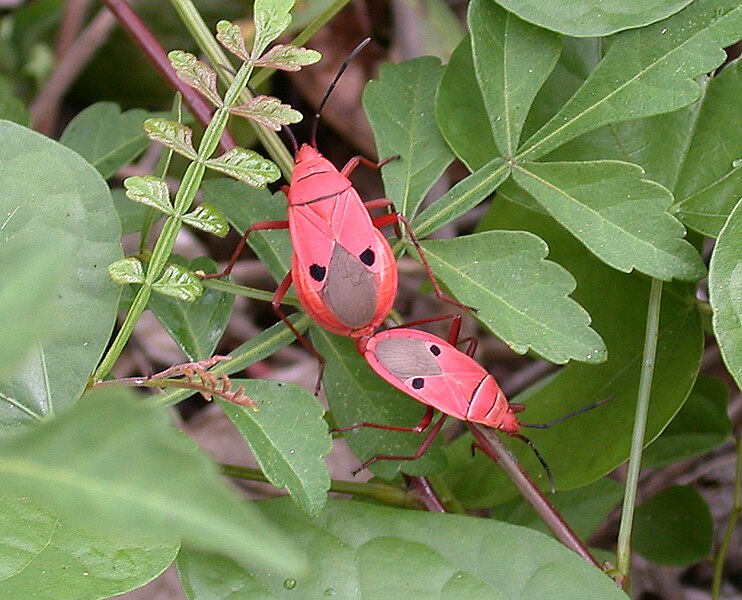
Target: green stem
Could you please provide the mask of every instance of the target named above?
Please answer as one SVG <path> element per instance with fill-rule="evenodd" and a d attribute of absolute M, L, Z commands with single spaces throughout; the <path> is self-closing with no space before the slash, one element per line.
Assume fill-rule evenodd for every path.
<path fill-rule="evenodd" d="M 330 492 L 358 495 L 373 499 L 385 505 L 406 508 L 419 508 L 414 498 L 403 490 L 386 484 L 353 482 L 340 480 L 331 480 L 330 487 Z M 220 464 L 221 472 L 228 476 L 245 480 L 272 483 L 261 470 L 230 464 Z"/>
<path fill-rule="evenodd" d="M 617 547 L 617 569 L 624 577 L 625 585 L 628 589 L 631 560 L 631 538 L 638 485 L 652 382 L 654 371 L 658 339 L 662 288 L 662 282 L 652 278 L 649 299 L 643 358 L 628 469 Z"/>
<path fill-rule="evenodd" d="M 204 287 L 253 299 L 269 302 L 273 299 L 275 293 L 251 287 L 238 285 L 231 282 L 217 279 L 206 279 L 201 281 Z M 285 296 L 281 301 L 281 305 L 300 306 L 299 302 L 297 298 L 293 296 Z"/>
<path fill-rule="evenodd" d="M 719 600 L 725 559 L 742 510 L 742 437 L 736 441 L 737 445 L 737 454 L 733 504 L 726 530 L 720 547 L 715 559 L 714 572 L 712 586 L 712 600 Z"/>

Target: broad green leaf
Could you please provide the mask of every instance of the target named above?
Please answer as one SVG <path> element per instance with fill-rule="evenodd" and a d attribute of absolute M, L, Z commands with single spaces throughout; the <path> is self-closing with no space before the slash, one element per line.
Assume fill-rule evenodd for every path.
<path fill-rule="evenodd" d="M 151 210 L 148 206 L 134 202 L 126 196 L 125 191 L 121 188 L 114 188 L 111 192 L 115 209 L 121 222 L 122 232 L 124 234 L 141 232 L 145 222 L 149 217 Z"/>
<path fill-rule="evenodd" d="M 285 488 L 302 511 L 311 516 L 317 516 L 325 505 L 330 484 L 326 462 L 322 459 L 332 450 L 332 441 L 323 417 L 324 410 L 312 394 L 300 387 L 279 382 L 255 380 L 233 380 L 233 385 L 244 385 L 247 394 L 255 399 L 258 404 L 258 410 L 240 407 L 219 400 L 219 404 L 235 425 L 251 448 L 263 472 L 276 487 Z"/>
<path fill-rule="evenodd" d="M 188 127 L 181 123 L 163 118 L 148 118 L 144 123 L 144 129 L 149 138 L 163 145 L 177 153 L 182 155 L 191 160 L 196 160 L 197 154 L 192 144 L 193 131 Z"/>
<path fill-rule="evenodd" d="M 690 395 L 681 409 L 665 430 L 643 453 L 642 467 L 657 467 L 704 454 L 713 450 L 729 439 L 731 432 L 731 425 L 727 412 L 729 394 L 725 383 L 718 379 L 706 376 L 698 378 Z"/>
<path fill-rule="evenodd" d="M 527 408 L 518 418 L 525 423 L 546 423 L 575 410 L 610 397 L 609 403 L 546 430 L 526 430 L 525 434 L 532 440 L 551 468 L 559 491 L 572 489 L 597 480 L 628 458 L 641 366 L 650 282 L 645 276 L 623 274 L 602 264 L 564 230 L 547 217 L 500 198 L 482 225 L 488 228 L 531 231 L 546 241 L 550 249 L 550 259 L 564 266 L 577 279 L 577 288 L 571 296 L 591 314 L 593 328 L 601 335 L 608 348 L 608 361 L 599 365 L 571 364 L 512 400 L 526 404 Z M 703 331 L 692 285 L 675 283 L 664 285 L 657 356 L 652 388 L 646 438 L 647 446 L 662 432 L 683 404 L 696 379 L 703 351 Z M 514 496 L 516 492 L 506 481 L 500 469 L 484 456 L 471 457 L 470 437 L 464 436 L 449 449 L 449 474 L 447 480 L 457 498 L 472 507 L 486 507 Z M 528 447 L 518 439 L 508 444 L 525 468 L 545 487 L 543 471 Z"/>
<path fill-rule="evenodd" d="M 561 39 L 555 34 L 525 22 L 494 4 L 491 0 L 474 0 L 469 6 L 468 22 L 471 34 L 472 52 L 475 71 L 495 142 L 502 156 L 513 157 L 518 147 L 523 126 L 534 98 L 558 60 L 561 50 Z M 528 68 L 524 70 L 523 57 L 528 58 Z"/>
<path fill-rule="evenodd" d="M 243 61 L 248 61 L 250 57 L 245 45 L 245 41 L 240 27 L 226 20 L 220 20 L 216 26 L 216 39 L 228 50 Z"/>
<path fill-rule="evenodd" d="M 250 119 L 266 127 L 275 131 L 280 131 L 283 125 L 297 123 L 302 120 L 303 116 L 300 112 L 293 109 L 287 104 L 281 103 L 279 99 L 271 96 L 260 95 L 255 97 L 245 104 L 228 108 L 230 112 L 235 115 Z"/>
<path fill-rule="evenodd" d="M 408 218 L 412 218 L 427 193 L 454 158 L 435 123 L 434 105 L 435 93 L 443 71 L 439 61 L 432 57 L 423 57 L 397 64 L 386 64 L 382 66 L 378 80 L 370 81 L 363 93 L 363 104 L 374 132 L 379 158 L 399 155 L 400 159 L 391 161 L 383 169 L 382 174 L 388 198 L 393 201 L 397 209 Z"/>
<path fill-rule="evenodd" d="M 298 514 L 290 502 L 283 500 L 266 501 L 266 512 L 287 529 L 298 544 L 305 548 L 315 562 L 306 577 L 272 577 L 261 571 L 247 572 L 229 561 L 201 553 L 182 551 L 177 560 L 182 587 L 188 600 L 207 598 L 215 600 L 326 598 L 376 600 L 402 599 L 407 600 L 544 600 L 625 600 L 625 596 L 607 576 L 552 539 L 529 529 L 474 517 L 385 508 L 362 503 L 333 500 L 318 518 L 313 520 Z"/>
<path fill-rule="evenodd" d="M 331 334 L 315 325 L 311 330 L 312 343 L 326 361 L 323 379 L 323 385 L 333 417 L 339 427 L 345 427 L 364 422 L 380 424 L 412 427 L 418 423 L 424 412 L 422 404 L 391 386 L 374 373 L 356 349 L 352 340 Z M 362 428 L 342 434 L 344 438 L 362 462 L 380 454 L 403 456 L 413 455 L 423 441 L 425 434 L 389 431 L 371 428 Z M 415 461 L 379 461 L 369 469 L 377 476 L 390 480 L 400 471 L 412 475 L 429 475 L 442 470 L 444 459 L 439 444 L 435 444 L 424 456 Z"/>
<path fill-rule="evenodd" d="M 286 220 L 286 196 L 280 192 L 272 194 L 267 189 L 256 189 L 247 187 L 234 180 L 222 178 L 206 180 L 202 187 L 205 200 L 221 209 L 238 232 L 242 234 L 253 223 L 264 221 Z M 286 230 L 256 231 L 248 237 L 248 242 L 260 259 L 265 264 L 276 281 L 280 281 L 288 272 L 293 251 L 287 228 Z"/>
<path fill-rule="evenodd" d="M 406 5 L 406 11 L 410 16 L 405 16 L 400 18 L 414 18 L 416 30 L 414 44 L 418 47 L 420 56 L 436 56 L 446 63 L 466 32 L 461 20 L 454 7 L 444 0 L 410 0 Z"/>
<path fill-rule="evenodd" d="M 603 362 L 606 358 L 606 348 L 602 339 L 590 326 L 590 316 L 579 304 L 569 297 L 576 285 L 573 277 L 557 263 L 545 260 L 549 250 L 546 243 L 536 236 L 527 232 L 499 231 L 460 237 L 456 239 L 424 242 L 423 247 L 435 273 L 462 303 L 479 308 L 476 318 L 520 355 L 531 349 L 551 362 L 562 364 L 572 359 L 592 363 Z"/>
<path fill-rule="evenodd" d="M 280 44 L 273 47 L 255 62 L 256 66 L 271 68 L 286 71 L 299 71 L 302 67 L 317 63 L 323 56 L 315 50 L 289 45 Z"/>
<path fill-rule="evenodd" d="M 202 295 L 192 301 L 184 301 L 157 294 L 151 296 L 148 306 L 159 321 L 189 359 L 193 361 L 205 359 L 212 355 L 225 330 L 234 305 L 234 295 L 205 288 Z M 215 272 L 214 263 L 211 259 L 199 258 L 186 266 L 191 271 L 202 270 L 208 273 Z"/>
<path fill-rule="evenodd" d="M 56 326 L 46 321 L 51 334 L 32 351 L 15 377 L 0 382 L 0 428 L 9 428 L 32 419 L 40 419 L 64 411 L 77 401 L 108 342 L 115 320 L 120 290 L 109 278 L 106 266 L 122 256 L 119 219 L 113 207 L 108 187 L 97 171 L 71 150 L 39 134 L 7 121 L 0 121 L 0 163 L 2 170 L 0 181 L 0 213 L 3 240 L 22 234 L 44 244 L 46 240 L 60 239 L 60 259 L 71 252 L 71 260 L 57 265 L 65 274 L 61 286 L 53 297 L 52 310 L 57 317 Z"/>
<path fill-rule="evenodd" d="M 698 0 L 674 16 L 648 27 L 619 34 L 600 63 L 580 89 L 554 117 L 525 143 L 519 159 L 530 161 L 542 156 L 577 136 L 607 124 L 672 111 L 692 103 L 699 97 L 701 89 L 694 79 L 720 65 L 727 58 L 723 48 L 738 41 L 742 35 L 742 8 L 736 0 Z"/>
<path fill-rule="evenodd" d="M 4 490 L 21 494 L 66 518 L 94 526 L 103 531 L 180 537 L 188 544 L 206 550 L 225 553 L 241 563 L 272 569 L 300 570 L 302 561 L 293 546 L 254 509 L 221 483 L 212 463 L 195 451 L 192 443 L 171 427 L 168 412 L 143 403 L 124 389 L 95 390 L 64 415 L 0 440 L 0 479 Z"/>
<path fill-rule="evenodd" d="M 149 146 L 149 141 L 143 129 L 143 123 L 152 113 L 138 109 L 123 112 L 116 103 L 102 102 L 90 106 L 78 114 L 67 126 L 61 136 L 59 141 L 79 154 L 95 167 L 105 179 L 111 177 L 117 170 L 131 162 Z"/>
<path fill-rule="evenodd" d="M 417 236 L 424 237 L 472 209 L 491 195 L 494 191 L 510 174 L 510 170 L 504 159 L 498 157 L 493 160 L 453 186 L 450 190 L 420 213 L 413 223 L 413 227 Z"/>
<path fill-rule="evenodd" d="M 49 235 L 41 245 L 36 239 L 25 236 L 19 231 L 19 235 L 0 240 L 0 272 L 5 273 L 0 282 L 0 378 L 4 379 L 13 375 L 37 343 L 42 343 L 56 330 L 58 318 L 54 310 L 54 297 L 64 281 L 69 279 L 69 273 L 58 265 L 73 262 L 73 246 L 58 235 Z"/>
<path fill-rule="evenodd" d="M 171 202 L 167 184 L 164 179 L 151 176 L 134 176 L 124 180 L 124 186 L 126 190 L 126 195 L 130 200 L 156 209 L 168 215 L 173 214 L 173 207 Z"/>
<path fill-rule="evenodd" d="M 598 4 L 592 0 L 571 0 L 557 4 L 535 0 L 496 0 L 498 4 L 525 20 L 544 28 L 575 37 L 606 36 L 623 30 L 642 27 L 665 18 L 679 11 L 689 4 L 693 0 L 601 0 Z"/>
<path fill-rule="evenodd" d="M 654 563 L 675 566 L 686 566 L 707 558 L 711 552 L 713 537 L 713 521 L 708 506 L 696 490 L 687 486 L 673 486 L 662 491 L 638 507 L 635 516 L 633 544 L 635 550 Z"/>
<path fill-rule="evenodd" d="M 672 195 L 667 189 L 655 183 L 641 178 L 642 169 L 635 165 L 613 161 L 594 161 L 577 163 L 529 163 L 518 165 L 513 172 L 514 181 L 531 194 L 554 218 L 574 235 L 592 252 L 609 265 L 624 272 L 636 270 L 661 280 L 679 279 L 692 281 L 704 277 L 705 269 L 700 257 L 692 245 L 683 239 L 686 230 L 667 210 L 672 201 Z"/>
<path fill-rule="evenodd" d="M 0 545 L 0 595 L 7 598 L 33 598 L 39 600 L 57 600 L 70 597 L 72 589 L 76 600 L 92 600 L 121 594 L 140 587 L 160 574 L 176 558 L 179 542 L 166 534 L 159 537 L 128 534 L 112 530 L 101 532 L 92 527 L 69 521 L 26 498 L 4 494 L 0 498 L 0 528 L 3 532 L 3 539 Z"/>
<path fill-rule="evenodd" d="M 161 294 L 183 301 L 191 302 L 203 294 L 204 288 L 197 276 L 189 270 L 177 265 L 171 264 L 165 270 L 159 280 L 152 285 L 152 289 Z"/>
<path fill-rule="evenodd" d="M 581 539 L 587 539 L 621 502 L 623 495 L 623 487 L 617 482 L 610 479 L 602 478 L 585 487 L 549 495 L 548 499 Z M 531 505 L 522 498 L 517 498 L 495 506 L 490 517 L 516 525 L 528 527 L 549 535 L 553 535 L 540 517 L 536 515 Z"/>
<path fill-rule="evenodd" d="M 174 50 L 168 53 L 168 58 L 178 77 L 187 84 L 195 89 L 214 105 L 218 107 L 223 104 L 222 100 L 217 90 L 216 81 L 216 72 L 204 62 L 200 61 L 191 53 L 180 50 Z"/>
<path fill-rule="evenodd" d="M 470 37 L 467 35 L 459 44 L 452 54 L 442 76 L 435 100 L 435 115 L 438 127 L 446 141 L 456 155 L 472 172 L 480 168 L 499 155 L 493 136 L 481 91 L 475 75 Z"/>
<path fill-rule="evenodd" d="M 282 175 L 276 164 L 254 151 L 235 146 L 219 157 L 204 161 L 207 167 L 218 171 L 254 187 L 262 187 L 277 180 Z"/>
<path fill-rule="evenodd" d="M 742 251 L 742 201 L 740 199 L 720 233 L 711 259 L 709 271 L 709 288 L 710 302 L 713 309 L 713 328 L 724 363 L 740 389 L 742 389 Z"/>
<path fill-rule="evenodd" d="M 113 262 L 108 267 L 109 274 L 113 282 L 119 285 L 132 284 L 144 284 L 145 276 L 142 263 L 138 258 L 132 257 L 126 257 Z"/>
<path fill-rule="evenodd" d="M 8 120 L 23 126 L 29 126 L 31 121 L 30 113 L 26 109 L 21 99 L 16 96 L 14 90 L 14 86 L 11 80 L 3 76 L 0 76 L 0 119 Z"/>
<path fill-rule="evenodd" d="M 742 196 L 742 165 L 738 165 L 721 179 L 715 182 L 708 187 L 674 205 L 670 210 L 675 215 L 687 226 L 709 237 L 717 237 L 736 203 Z M 734 140 L 737 136 L 731 135 L 724 138 L 724 145 L 729 141 Z"/>
<path fill-rule="evenodd" d="M 294 0 L 255 0 L 253 10 L 255 30 L 253 49 L 251 55 L 254 60 L 258 59 L 263 53 L 268 45 L 282 34 L 288 27 L 292 19 L 290 11 L 294 4 Z"/>
<path fill-rule="evenodd" d="M 189 213 L 181 217 L 184 223 L 203 231 L 221 237 L 225 237 L 229 231 L 229 225 L 225 216 L 215 207 L 207 203 L 202 203 Z"/>

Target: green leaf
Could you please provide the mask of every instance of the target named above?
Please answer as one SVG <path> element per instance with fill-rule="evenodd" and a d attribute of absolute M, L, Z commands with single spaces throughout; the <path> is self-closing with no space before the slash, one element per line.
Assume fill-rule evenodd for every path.
<path fill-rule="evenodd" d="M 408 218 L 412 218 L 427 193 L 454 158 L 435 124 L 434 105 L 435 92 L 444 70 L 437 58 L 423 57 L 397 64 L 384 64 L 381 69 L 379 80 L 369 82 L 364 91 L 363 103 L 374 133 L 379 156 L 383 158 L 398 155 L 401 159 L 392 161 L 383 168 L 382 175 L 387 196 L 395 203 L 396 208 Z"/>
<path fill-rule="evenodd" d="M 31 118 L 30 114 L 26 109 L 21 99 L 15 95 L 14 86 L 12 81 L 4 76 L 0 76 L 0 119 L 7 120 L 25 126 L 29 126 L 31 122 Z"/>
<path fill-rule="evenodd" d="M 245 41 L 240 27 L 226 20 L 220 20 L 216 26 L 216 39 L 228 50 L 243 61 L 248 61 L 250 57 L 245 45 Z"/>
<path fill-rule="evenodd" d="M 221 178 L 206 180 L 202 187 L 205 200 L 221 209 L 225 214 L 232 225 L 242 234 L 251 225 L 257 222 L 269 220 L 286 220 L 286 196 L 280 192 L 272 194 L 267 190 L 247 187 L 234 180 Z M 280 281 L 289 270 L 293 249 L 287 230 L 273 230 L 269 231 L 256 231 L 249 236 L 248 243 L 268 269 L 276 281 Z"/>
<path fill-rule="evenodd" d="M 187 84 L 196 90 L 217 107 L 222 106 L 223 102 L 217 90 L 216 79 L 216 72 L 204 62 L 200 61 L 191 53 L 180 50 L 174 50 L 168 53 L 168 58 L 178 77 Z"/>
<path fill-rule="evenodd" d="M 0 441 L 0 479 L 3 489 L 28 496 L 46 508 L 72 520 L 94 525 L 102 531 L 110 530 L 132 534 L 160 535 L 166 538 L 177 535 L 189 544 L 206 550 L 225 553 L 241 563 L 272 569 L 301 570 L 301 560 L 295 549 L 251 507 L 221 483 L 212 463 L 195 451 L 193 444 L 171 427 L 168 412 L 143 403 L 123 389 L 101 389 L 91 393 L 66 414 Z"/>
<path fill-rule="evenodd" d="M 713 328 L 724 363 L 740 389 L 742 389 L 742 252 L 742 200 L 740 200 L 721 231 L 711 259 L 709 271 L 709 288 L 710 302 L 713 309 Z"/>
<path fill-rule="evenodd" d="M 648 27 L 619 34 L 600 63 L 577 92 L 551 120 L 525 143 L 519 159 L 530 161 L 542 156 L 577 136 L 607 124 L 672 111 L 692 103 L 700 96 L 701 88 L 693 79 L 713 70 L 726 59 L 724 47 L 736 42 L 742 35 L 742 8 L 736 0 L 698 0 L 674 16 Z"/>
<path fill-rule="evenodd" d="M 193 161 L 197 159 L 197 154 L 192 144 L 192 139 L 193 131 L 188 127 L 178 122 L 169 120 L 164 118 L 149 118 L 144 123 L 144 128 L 149 138 L 180 154 Z"/>
<path fill-rule="evenodd" d="M 234 306 L 234 295 L 207 288 L 205 288 L 202 294 L 193 301 L 184 301 L 161 295 L 154 295 L 150 298 L 148 306 L 162 325 L 190 360 L 195 361 L 211 357 L 226 328 Z M 187 265 L 190 271 L 201 270 L 208 273 L 215 273 L 215 263 L 211 259 L 199 258 Z"/>
<path fill-rule="evenodd" d="M 595 161 L 576 163 L 530 163 L 518 165 L 513 172 L 514 181 L 531 194 L 558 221 L 582 242 L 593 253 L 613 268 L 626 272 L 634 269 L 661 280 L 679 279 L 693 281 L 704 277 L 705 269 L 700 257 L 692 245 L 683 239 L 685 231 L 682 225 L 666 211 L 672 201 L 672 194 L 660 185 L 641 178 L 642 169 L 635 165 L 613 161 Z"/>
<path fill-rule="evenodd" d="M 435 113 L 437 124 L 446 141 L 456 155 L 472 172 L 480 168 L 499 155 L 480 88 L 475 75 L 470 36 L 466 35 L 451 56 L 440 82 L 435 101 Z"/>
<path fill-rule="evenodd" d="M 119 285 L 132 284 L 144 284 L 145 276 L 142 263 L 138 258 L 132 257 L 127 257 L 118 260 L 108 265 L 108 271 L 113 282 Z"/>
<path fill-rule="evenodd" d="M 649 560 L 658 564 L 677 566 L 686 566 L 707 558 L 711 552 L 713 535 L 713 522 L 708 506 L 696 490 L 687 486 L 673 486 L 662 491 L 638 507 L 635 514 L 633 542 L 634 549 Z"/>
<path fill-rule="evenodd" d="M 510 174 L 510 170 L 504 159 L 498 157 L 454 185 L 451 189 L 420 213 L 413 223 L 414 232 L 420 237 L 424 237 L 472 209 L 491 195 L 494 191 Z"/>
<path fill-rule="evenodd" d="M 535 96 L 555 66 L 561 51 L 560 36 L 525 22 L 499 7 L 490 0 L 474 0 L 469 6 L 468 22 L 471 34 L 472 52 L 475 71 L 495 142 L 502 156 L 513 157 L 518 147 L 523 126 Z M 523 57 L 529 57 L 528 68 L 523 69 Z"/>
<path fill-rule="evenodd" d="M 25 236 L 21 232 L 16 236 L 5 239 L 0 238 L 0 272 L 5 273 L 0 282 L 0 379 L 14 374 L 36 345 L 45 341 L 57 327 L 57 316 L 54 310 L 54 297 L 64 281 L 69 279 L 69 273 L 59 268 L 60 264 L 70 263 L 73 259 L 73 246 L 66 240 L 56 235 L 49 235 L 41 245 L 38 240 Z"/>
<path fill-rule="evenodd" d="M 55 322 L 41 321 L 49 331 L 49 336 L 32 351 L 15 377 L 4 379 L 0 384 L 0 429 L 52 415 L 68 408 L 77 401 L 107 344 L 115 321 L 120 290 L 110 280 L 106 266 L 121 257 L 119 220 L 112 203 L 108 187 L 97 171 L 71 150 L 39 134 L 4 120 L 0 124 L 0 162 L 3 166 L 3 176 L 0 180 L 0 214 L 3 240 L 20 235 L 29 236 L 41 245 L 46 240 L 59 240 L 59 259 L 71 252 L 71 260 L 57 265 L 65 277 L 52 300 L 52 309 L 57 318 Z"/>
<path fill-rule="evenodd" d="M 549 250 L 546 243 L 535 235 L 525 232 L 500 231 L 460 237 L 456 239 L 424 242 L 423 247 L 434 271 L 461 302 L 479 308 L 476 318 L 506 343 L 514 351 L 522 354 L 531 349 L 551 362 L 562 364 L 572 359 L 592 363 L 603 362 L 606 358 L 606 348 L 602 339 L 590 326 L 590 316 L 579 304 L 569 297 L 576 285 L 573 277 L 557 263 L 545 260 Z"/>
<path fill-rule="evenodd" d="M 206 166 L 248 184 L 253 187 L 262 187 L 279 179 L 281 174 L 277 166 L 271 161 L 264 158 L 255 151 L 235 146 L 217 158 L 204 161 Z"/>
<path fill-rule="evenodd" d="M 686 225 L 704 235 L 711 237 L 717 237 L 736 203 L 742 195 L 742 165 L 738 165 L 721 179 L 673 206 L 670 211 Z M 735 134 L 724 138 L 725 142 L 735 140 Z"/>
<path fill-rule="evenodd" d="M 576 489 L 549 495 L 548 500 L 581 539 L 588 539 L 621 501 L 623 496 L 623 487 L 618 482 L 608 479 L 600 479 L 589 485 Z M 514 499 L 496 506 L 491 513 L 491 518 L 530 528 L 548 535 L 553 535 L 541 518 L 536 515 L 532 506 L 521 497 Z"/>
<path fill-rule="evenodd" d="M 597 4 L 591 0 L 573 0 L 568 3 L 558 5 L 537 0 L 496 0 L 498 4 L 525 20 L 544 28 L 575 37 L 606 36 L 623 30 L 642 27 L 665 18 L 679 11 L 689 4 L 693 0 L 602 0 Z"/>
<path fill-rule="evenodd" d="M 323 57 L 320 53 L 314 50 L 296 46 L 279 44 L 273 47 L 255 62 L 256 66 L 271 68 L 286 71 L 298 71 L 303 67 L 316 63 Z"/>
<path fill-rule="evenodd" d="M 290 11 L 294 4 L 294 0 L 255 0 L 253 11 L 255 30 L 253 49 L 251 55 L 254 61 L 261 56 L 268 45 L 282 34 L 288 27 L 292 19 Z"/>
<path fill-rule="evenodd" d="M 177 265 L 171 264 L 165 270 L 160 279 L 152 285 L 152 289 L 161 294 L 180 300 L 191 302 L 202 295 L 204 290 L 203 285 L 195 274 L 189 270 Z"/>
<path fill-rule="evenodd" d="M 254 380 L 233 380 L 234 385 L 244 385 L 247 394 L 258 402 L 258 410 L 245 409 L 218 399 L 219 404 L 232 421 L 252 450 L 261 469 L 274 486 L 287 490 L 298 507 L 305 513 L 313 517 L 319 515 L 326 502 L 331 480 L 324 459 L 332 449 L 332 440 L 323 417 L 324 410 L 313 395 L 300 387 L 279 382 Z"/>
<path fill-rule="evenodd" d="M 143 226 L 152 211 L 149 207 L 132 201 L 127 197 L 123 188 L 114 188 L 111 192 L 115 209 L 121 222 L 122 232 L 124 234 L 141 232 Z"/>
<path fill-rule="evenodd" d="M 288 124 L 297 123 L 301 121 L 303 117 L 301 113 L 293 109 L 287 104 L 282 104 L 278 98 L 262 95 L 255 97 L 245 104 L 229 108 L 230 112 L 235 115 L 250 119 L 266 127 L 275 131 L 280 131 L 283 125 Z"/>
<path fill-rule="evenodd" d="M 229 231 L 229 225 L 227 219 L 219 209 L 207 203 L 202 203 L 191 212 L 182 217 L 183 222 L 193 227 L 220 237 L 225 237 Z"/>
<path fill-rule="evenodd" d="M 0 595 L 7 598 L 17 597 L 34 598 L 38 600 L 56 600 L 69 597 L 72 589 L 76 600 L 92 600 L 121 594 L 140 587 L 160 574 L 175 558 L 180 544 L 168 534 L 159 537 L 136 535 L 112 530 L 101 532 L 92 527 L 69 521 L 24 498 L 4 493 L 0 497 L 0 528 L 3 532 L 3 542 L 0 546 Z"/>
<path fill-rule="evenodd" d="M 642 459 L 642 467 L 658 467 L 704 454 L 713 450 L 729 439 L 731 432 L 731 425 L 727 412 L 729 394 L 725 383 L 713 377 L 703 376 L 698 378 L 690 395 L 681 409 L 665 430 L 644 452 Z"/>
<path fill-rule="evenodd" d="M 133 201 L 156 209 L 168 215 L 173 215 L 173 208 L 170 198 L 166 181 L 161 178 L 150 176 L 133 176 L 124 180 L 124 186 L 126 190 L 126 196 Z"/>
<path fill-rule="evenodd" d="M 333 417 L 339 427 L 345 427 L 364 422 L 400 426 L 415 426 L 424 414 L 423 405 L 388 384 L 372 371 L 363 357 L 358 353 L 352 340 L 331 334 L 315 325 L 311 330 L 312 343 L 325 360 L 323 385 Z M 342 435 L 361 462 L 380 454 L 404 456 L 413 455 L 424 439 L 424 434 L 391 431 L 367 428 L 361 428 Z M 412 475 L 429 475 L 441 471 L 445 461 L 438 442 L 428 452 L 416 461 L 380 461 L 369 468 L 376 476 L 391 480 L 400 471 Z"/>
<path fill-rule="evenodd" d="M 592 327 L 601 335 L 608 349 L 608 360 L 600 365 L 571 364 L 511 401 L 526 403 L 527 409 L 518 419 L 527 423 L 545 423 L 598 401 L 611 397 L 608 403 L 546 430 L 528 430 L 526 435 L 531 438 L 551 468 L 558 490 L 572 489 L 597 480 L 625 461 L 628 457 L 640 374 L 650 283 L 645 276 L 623 274 L 602 264 L 564 230 L 547 217 L 500 198 L 481 226 L 488 228 L 531 231 L 546 241 L 550 249 L 550 259 L 564 266 L 577 279 L 577 287 L 572 296 L 592 316 Z M 661 433 L 683 404 L 696 379 L 703 351 L 703 331 L 692 284 L 665 284 L 662 304 L 657 359 L 654 374 L 646 436 L 647 446 Z M 517 494 L 497 466 L 484 456 L 471 457 L 470 437 L 462 436 L 449 450 L 449 469 L 446 479 L 456 497 L 470 507 L 487 507 Z M 519 440 L 506 440 L 522 465 L 544 485 L 543 470 L 528 447 Z"/>
<path fill-rule="evenodd" d="M 61 136 L 59 141 L 79 154 L 95 167 L 106 180 L 118 170 L 132 161 L 148 147 L 149 142 L 142 128 L 145 121 L 152 113 L 139 109 L 123 112 L 116 103 L 102 102 L 90 106 L 78 114 L 67 126 Z"/>
<path fill-rule="evenodd" d="M 607 576 L 552 539 L 528 529 L 473 517 L 386 508 L 363 503 L 333 500 L 316 520 L 298 514 L 292 504 L 283 499 L 265 502 L 268 513 L 291 532 L 292 537 L 316 559 L 312 569 L 304 578 L 271 577 L 261 572 L 250 573 L 225 560 L 200 553 L 182 551 L 176 560 L 182 585 L 187 599 L 211 598 L 312 599 L 326 598 L 376 600 L 402 599 L 407 600 L 544 600 L 625 600 L 625 596 Z"/>

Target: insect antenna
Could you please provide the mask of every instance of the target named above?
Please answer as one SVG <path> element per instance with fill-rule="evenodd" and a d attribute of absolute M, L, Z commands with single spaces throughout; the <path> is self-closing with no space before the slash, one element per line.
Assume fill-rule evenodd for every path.
<path fill-rule="evenodd" d="M 348 56 L 340 67 L 334 79 L 326 91 L 315 113 L 312 128 L 310 140 L 310 145 L 316 149 L 316 138 L 319 120 L 321 112 L 328 99 L 340 78 L 348 67 L 350 63 L 371 40 L 371 38 L 367 37 L 357 45 L 353 51 Z"/>
<path fill-rule="evenodd" d="M 521 427 L 540 429 L 545 429 L 561 423 L 573 417 L 594 409 L 606 403 L 614 397 L 610 396 L 598 402 L 581 408 L 571 412 L 550 422 L 544 423 L 527 423 L 521 422 L 519 423 Z"/>
<path fill-rule="evenodd" d="M 555 493 L 555 485 L 552 473 L 548 465 L 543 457 L 529 438 L 521 434 L 515 433 L 510 436 L 521 440 L 529 446 L 542 466 L 547 476 L 551 493 Z"/>

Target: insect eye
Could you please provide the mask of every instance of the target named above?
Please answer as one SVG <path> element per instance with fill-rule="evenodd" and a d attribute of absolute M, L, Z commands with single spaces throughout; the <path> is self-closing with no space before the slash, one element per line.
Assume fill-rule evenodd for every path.
<path fill-rule="evenodd" d="M 424 386 L 424 379 L 419 377 L 413 379 L 411 383 L 413 388 L 418 390 L 423 388 Z"/>
<path fill-rule="evenodd" d="M 375 254 L 372 249 L 368 248 L 361 253 L 359 257 L 364 264 L 368 266 L 372 266 L 375 261 Z"/>
<path fill-rule="evenodd" d="M 431 353 L 435 356 L 439 356 L 441 353 L 441 349 L 436 345 L 431 345 L 429 349 Z"/>
<path fill-rule="evenodd" d="M 309 268 L 309 272 L 311 277 L 318 282 L 322 281 L 325 277 L 326 272 L 326 268 L 317 264 L 312 264 Z"/>

